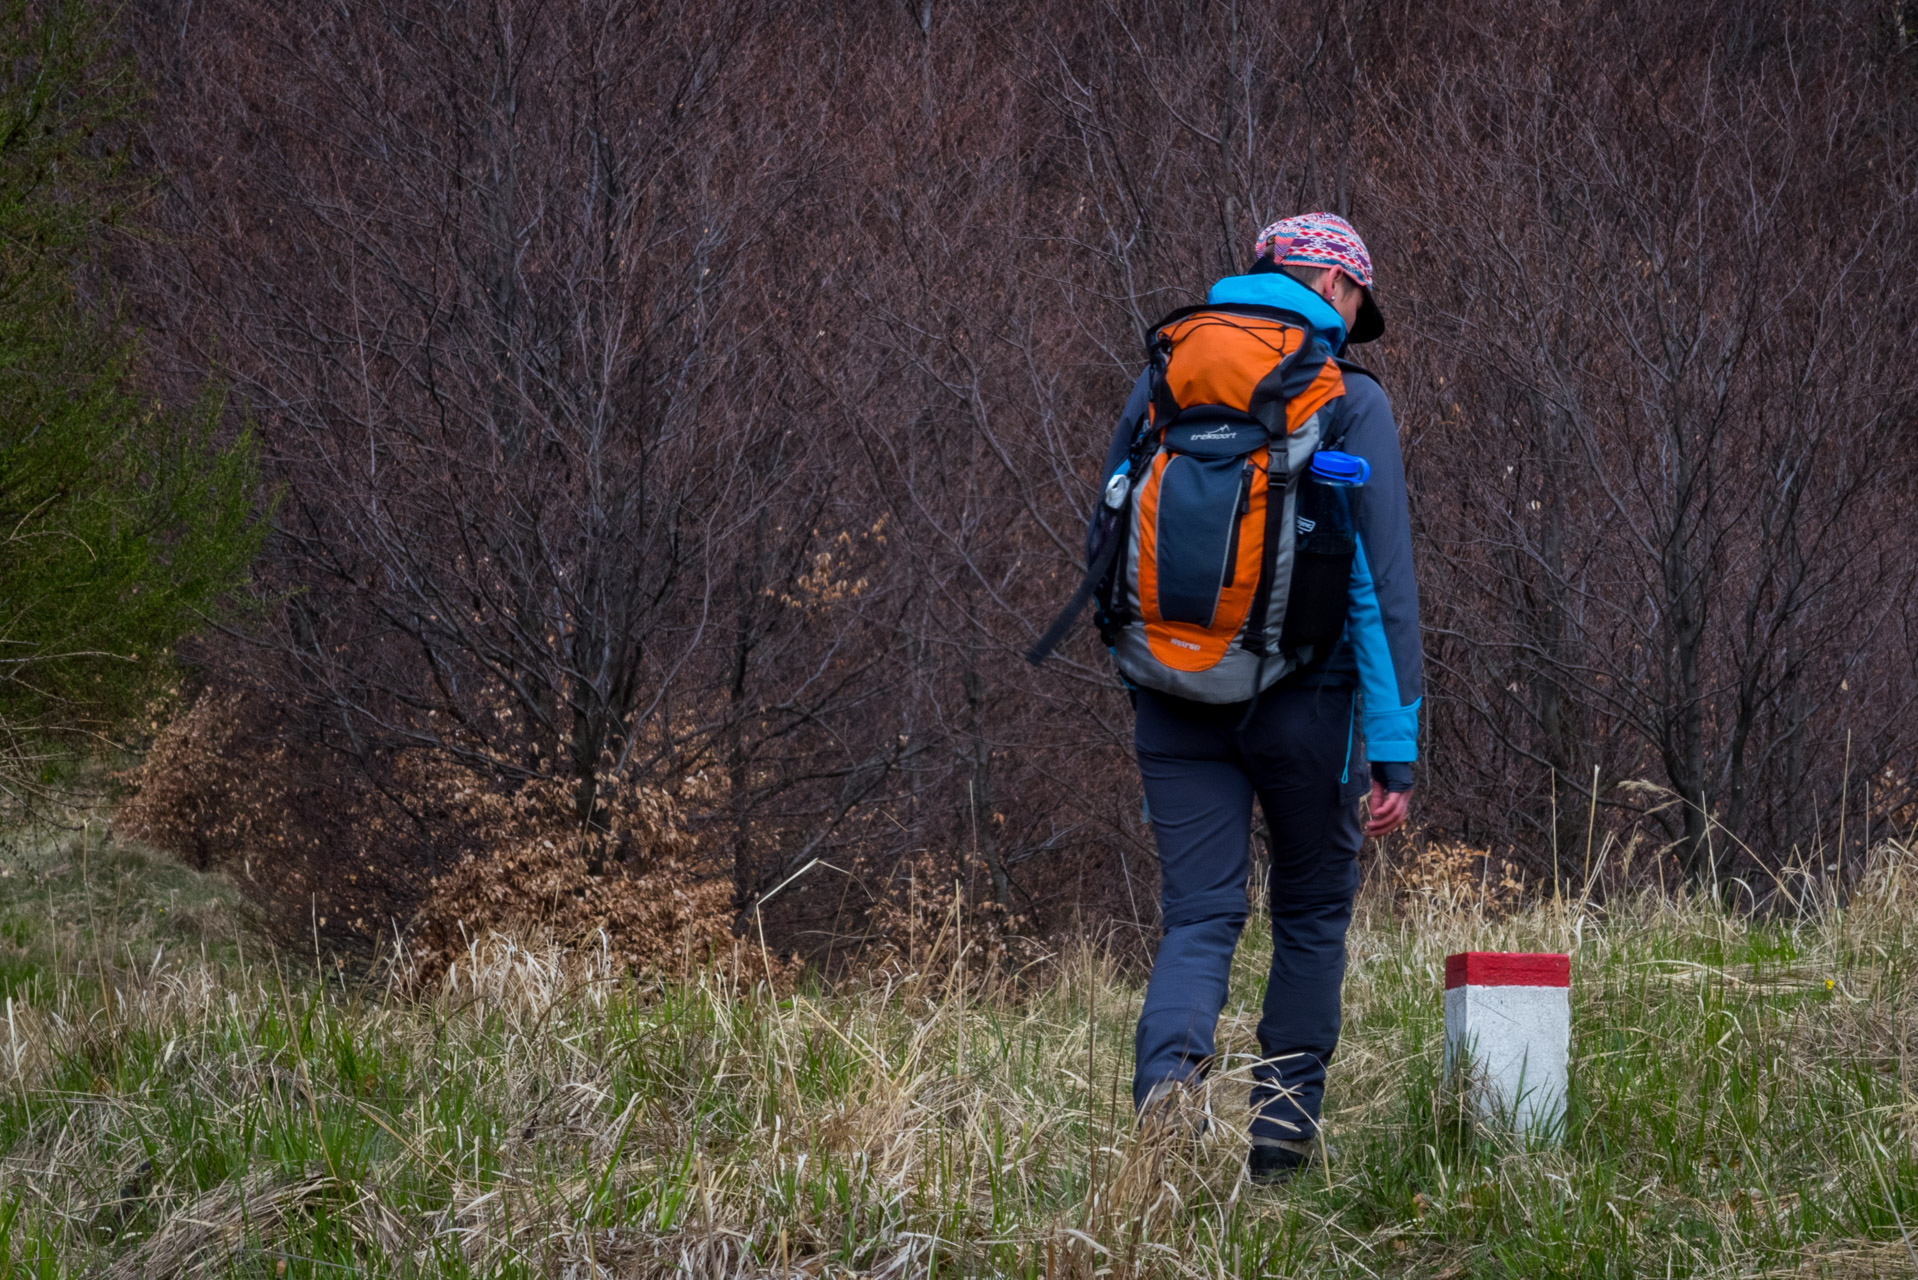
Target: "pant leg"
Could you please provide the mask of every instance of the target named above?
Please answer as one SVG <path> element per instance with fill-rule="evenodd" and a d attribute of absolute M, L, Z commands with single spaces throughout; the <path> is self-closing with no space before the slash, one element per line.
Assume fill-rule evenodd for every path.
<path fill-rule="evenodd" d="M 1137 1028 L 1134 1103 L 1142 1107 L 1153 1087 L 1167 1080 L 1197 1080 L 1214 1054 L 1216 1023 L 1225 1003 L 1233 952 L 1246 919 L 1252 789 L 1233 744 L 1233 724 L 1221 711 L 1142 691 L 1138 695 L 1135 744 L 1162 871 L 1162 935 Z"/>
<path fill-rule="evenodd" d="M 1253 1135 L 1256 1140 L 1306 1140 L 1317 1131 L 1327 1066 L 1337 1046 L 1341 1025 L 1341 989 L 1346 961 L 1345 940 L 1359 879 L 1357 856 L 1362 840 L 1358 803 L 1366 785 L 1367 767 L 1353 727 L 1353 692 L 1336 688 L 1270 691 L 1240 744 L 1270 830 L 1273 958 L 1259 1031 L 1263 1063 L 1255 1070 Z"/>

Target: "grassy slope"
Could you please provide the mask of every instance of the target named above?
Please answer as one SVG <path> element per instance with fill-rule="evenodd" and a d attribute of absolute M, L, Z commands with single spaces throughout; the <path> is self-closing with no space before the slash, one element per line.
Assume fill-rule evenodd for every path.
<path fill-rule="evenodd" d="M 1253 1189 L 1240 1178 L 1243 1057 L 1229 1062 L 1214 1133 L 1200 1142 L 1137 1139 L 1126 1108 L 1134 988 L 1093 952 L 1066 956 L 1038 989 L 1018 995 L 945 966 L 848 991 L 776 1000 L 710 982 L 656 991 L 604 980 L 591 966 L 496 948 L 426 1003 L 321 986 L 310 958 L 274 957 L 236 925 L 237 901 L 218 883 L 123 848 L 69 843 L 7 859 L 0 895 L 0 976 L 10 997 L 0 1050 L 0 1275 L 931 1275 L 1911 1275 L 1905 1228 L 1918 1229 L 1918 1128 L 1907 1058 L 1917 1013 L 1907 860 L 1890 850 L 1851 910 L 1809 922 L 1753 924 L 1707 910 L 1643 905 L 1610 918 L 1545 909 L 1493 923 L 1462 910 L 1391 913 L 1374 901 L 1354 932 L 1346 1043 L 1333 1075 L 1331 1124 L 1340 1166 L 1282 1192 Z M 1529 1153 L 1462 1128 L 1437 1083 L 1442 955 L 1466 945 L 1574 951 L 1575 1102 L 1563 1148 Z M 1222 1043 L 1241 1056 L 1252 1049 L 1262 939 L 1250 936 Z"/>

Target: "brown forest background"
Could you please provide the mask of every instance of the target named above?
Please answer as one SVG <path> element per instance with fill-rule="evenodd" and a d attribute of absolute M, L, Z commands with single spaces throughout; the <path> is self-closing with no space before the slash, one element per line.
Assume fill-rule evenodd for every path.
<path fill-rule="evenodd" d="M 152 227 L 121 264 L 166 385 L 221 374 L 269 459 L 274 517 L 251 624 L 195 643 L 182 713 L 158 740 L 127 823 L 199 860 L 239 871 L 292 934 L 364 949 L 412 924 L 440 939 L 524 914 L 613 926 L 637 960 L 747 926 L 811 955 L 932 926 L 959 901 L 977 922 L 1034 937 L 1089 921 L 1152 928 L 1157 874 L 1129 754 L 1130 712 L 1088 626 L 1042 671 L 1018 657 L 1075 583 L 1098 463 L 1151 321 L 1244 265 L 1259 225 L 1313 207 L 1350 215 L 1373 248 L 1389 336 L 1360 354 L 1394 397 L 1411 480 L 1428 668 L 1414 840 L 1501 858 L 1535 886 L 1604 858 L 1593 892 L 1648 876 L 1747 886 L 1760 903 L 1825 876 L 1912 811 L 1918 769 L 1913 299 L 1918 8 L 1892 3 L 1416 3 L 627 3 L 622 0 L 142 0 L 129 14 L 152 99 L 138 157 L 156 180 Z"/>

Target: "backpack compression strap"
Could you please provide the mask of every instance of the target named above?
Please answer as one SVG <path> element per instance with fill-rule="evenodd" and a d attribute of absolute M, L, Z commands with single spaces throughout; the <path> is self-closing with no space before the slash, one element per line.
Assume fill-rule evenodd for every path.
<path fill-rule="evenodd" d="M 1102 504 L 1100 518 L 1100 540 L 1088 566 L 1085 577 L 1055 621 L 1025 655 L 1028 661 L 1035 666 L 1041 665 L 1065 636 L 1111 568 L 1124 537 L 1120 512 Z"/>
<path fill-rule="evenodd" d="M 1131 499 L 1131 490 L 1148 458 L 1156 451 L 1160 433 L 1150 416 L 1137 427 L 1122 470 L 1108 480 L 1098 515 L 1098 540 L 1092 549 L 1085 577 L 1057 618 L 1025 655 L 1030 664 L 1041 665 L 1061 641 L 1109 573 L 1128 534 L 1127 505 Z M 1121 475 L 1126 479 L 1126 487 L 1115 505 L 1111 492 Z M 1155 363 L 1152 370 L 1155 389 L 1162 381 L 1163 364 Z"/>

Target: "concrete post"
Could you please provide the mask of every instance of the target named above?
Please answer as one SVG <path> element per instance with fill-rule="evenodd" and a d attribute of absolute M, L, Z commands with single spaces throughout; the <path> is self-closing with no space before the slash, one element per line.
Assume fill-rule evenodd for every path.
<path fill-rule="evenodd" d="M 1446 957 L 1444 1071 L 1449 1080 L 1462 1062 L 1470 1062 L 1471 1103 L 1481 1119 L 1508 1124 L 1531 1137 L 1555 1139 L 1561 1136 L 1568 1082 L 1569 1034 L 1569 957 L 1564 954 L 1467 952 Z"/>

